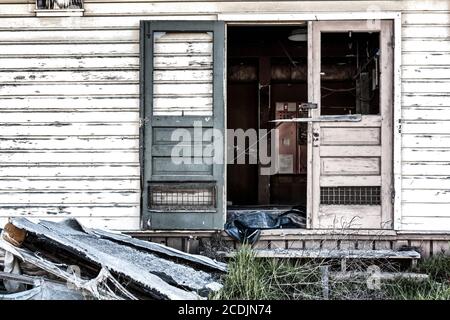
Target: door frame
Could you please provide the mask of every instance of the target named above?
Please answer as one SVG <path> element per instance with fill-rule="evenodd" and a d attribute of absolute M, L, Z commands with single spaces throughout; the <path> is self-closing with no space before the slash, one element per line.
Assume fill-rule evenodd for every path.
<path fill-rule="evenodd" d="M 231 13 L 217 14 L 217 20 L 225 21 L 225 33 L 229 25 L 255 26 L 266 25 L 271 25 L 294 24 L 300 21 L 308 21 L 308 26 L 313 21 L 338 21 L 342 22 L 354 20 L 372 20 L 374 24 L 378 20 L 393 20 L 393 68 L 392 123 L 391 130 L 393 131 L 392 140 L 391 175 L 393 180 L 392 217 L 394 230 L 401 230 L 402 209 L 401 206 L 401 186 L 402 182 L 401 171 L 401 67 L 401 12 L 389 11 L 367 11 L 363 12 L 344 12 L 278 13 L 255 14 L 249 13 Z M 308 188 L 307 201 L 307 229 L 311 229 L 313 226 L 311 222 L 312 218 L 312 188 Z M 227 73 L 225 69 L 224 75 L 224 113 L 226 118 L 227 103 L 226 98 L 226 87 Z M 308 140 L 308 163 L 312 154 L 312 144 Z M 307 174 L 308 186 L 312 185 L 312 177 L 309 171 Z M 308 46 L 311 45 L 312 32 L 308 32 Z M 224 183 L 227 181 L 225 168 L 224 173 Z M 227 159 L 227 148 L 225 148 L 225 159 Z M 227 129 L 226 120 L 225 122 L 225 130 Z M 227 45 L 225 42 L 225 52 Z M 227 64 L 223 63 L 225 68 Z"/>

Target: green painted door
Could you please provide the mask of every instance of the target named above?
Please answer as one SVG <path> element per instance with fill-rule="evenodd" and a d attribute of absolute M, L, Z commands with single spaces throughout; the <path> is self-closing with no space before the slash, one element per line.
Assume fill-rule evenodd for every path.
<path fill-rule="evenodd" d="M 224 23 L 209 21 L 142 21 L 141 26 L 141 115 L 142 213 L 142 228 L 147 229 L 222 229 L 225 221 L 224 184 L 224 51 Z"/>

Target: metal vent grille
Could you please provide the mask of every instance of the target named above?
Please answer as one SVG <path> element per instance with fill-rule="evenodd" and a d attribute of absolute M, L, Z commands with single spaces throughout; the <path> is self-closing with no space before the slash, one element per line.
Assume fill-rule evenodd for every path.
<path fill-rule="evenodd" d="M 199 210 L 203 210 L 214 209 L 216 206 L 216 193 L 215 184 L 211 183 L 179 183 L 149 184 L 149 208 L 157 210 L 172 211 Z"/>
<path fill-rule="evenodd" d="M 381 187 L 377 186 L 365 186 L 363 187 L 321 187 L 321 204 L 328 205 L 381 205 Z"/>

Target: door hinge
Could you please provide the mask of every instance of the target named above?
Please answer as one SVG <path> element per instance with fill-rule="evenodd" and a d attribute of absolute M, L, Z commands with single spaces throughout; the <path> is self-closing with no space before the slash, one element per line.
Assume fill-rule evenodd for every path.
<path fill-rule="evenodd" d="M 391 37 L 391 43 L 390 44 L 393 49 L 395 48 L 395 37 L 393 34 Z"/>
<path fill-rule="evenodd" d="M 392 188 L 391 193 L 391 204 L 394 204 L 395 202 L 395 190 L 396 189 Z"/>
<path fill-rule="evenodd" d="M 142 127 L 146 125 L 149 121 L 148 117 L 143 117 L 145 118 L 139 118 L 139 127 Z"/>

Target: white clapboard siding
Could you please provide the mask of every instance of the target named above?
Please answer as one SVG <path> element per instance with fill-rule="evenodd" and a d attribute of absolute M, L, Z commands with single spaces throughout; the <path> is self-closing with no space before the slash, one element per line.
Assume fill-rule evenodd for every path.
<path fill-rule="evenodd" d="M 405 176 L 402 180 L 402 190 L 413 189 L 411 190 L 418 189 L 426 189 L 430 190 L 435 189 L 439 190 L 442 189 L 446 190 L 450 189 L 450 176 Z M 420 198 L 416 199 L 420 201 Z"/>
<path fill-rule="evenodd" d="M 404 134 L 402 138 L 402 146 L 406 148 L 416 147 L 417 148 L 421 147 L 422 148 L 447 148 L 450 144 L 450 134 L 428 134 L 424 135 L 420 134 L 419 135 L 413 134 Z"/>
<path fill-rule="evenodd" d="M 218 14 L 273 14 L 276 20 L 278 13 L 329 13 L 401 11 L 402 15 L 402 188 L 402 229 L 412 231 L 450 231 L 450 201 L 446 195 L 437 192 L 450 189 L 450 58 L 450 2 L 445 0 L 419 0 L 341 1 L 337 6 L 335 1 L 237 1 L 93 0 L 85 0 L 84 17 L 35 17 L 33 0 L 9 0 L 0 2 L 0 198 L 11 204 L 0 202 L 0 226 L 12 215 L 58 220 L 67 217 L 75 217 L 90 226 L 132 230 L 140 228 L 140 212 L 138 195 L 140 191 L 139 140 L 139 28 L 140 20 L 215 20 Z M 210 115 L 212 108 L 212 38 L 204 32 L 188 38 L 172 32 L 155 44 L 154 77 L 156 93 L 152 104 L 156 115 Z M 362 158 L 358 167 L 361 172 L 377 171 L 378 163 Z M 376 143 L 379 133 L 365 130 L 362 135 L 371 135 Z M 339 142 L 340 136 L 329 136 L 329 141 Z M 94 191 L 87 197 L 81 196 L 83 191 Z M 373 177 L 362 175 L 354 178 Z"/>
<path fill-rule="evenodd" d="M 9 163 L 57 163 L 55 164 L 64 163 L 104 163 L 112 160 L 117 163 L 131 163 L 138 160 L 138 151 L 117 151 L 111 150 L 100 152 L 102 151 L 96 151 L 94 152 L 91 150 L 83 152 L 77 151 L 64 151 L 54 150 L 48 151 L 44 150 L 40 151 L 18 151 L 6 152 L 0 151 L 0 162 L 5 165 Z"/>
<path fill-rule="evenodd" d="M 76 111 L 106 109 L 121 110 L 132 109 L 138 112 L 139 110 L 139 98 L 137 97 L 120 96 L 116 95 L 106 96 L 78 96 L 75 92 L 73 96 L 60 97 L 56 96 L 36 96 L 2 97 L 2 102 L 0 105 L 0 110 L 9 111 L 18 110 L 16 111 L 37 110 L 43 111 L 48 110 L 72 110 Z"/>
<path fill-rule="evenodd" d="M 1 184 L 0 191 L 49 191 L 47 190 L 56 191 L 63 191 L 67 192 L 84 190 L 99 191 L 114 190 L 128 192 L 135 192 L 139 187 L 139 179 L 132 179 L 124 180 L 123 178 L 107 179 L 88 179 L 52 178 L 54 179 L 46 178 L 15 178 L 12 177 L 8 178 L 4 178 L 0 179 Z"/>
<path fill-rule="evenodd" d="M 0 126 L 0 136 L 38 136 L 42 135 L 53 136 L 51 135 L 66 136 L 79 135 L 84 136 L 107 135 L 112 135 L 116 136 L 121 135 L 127 136 L 139 134 L 139 127 L 138 122 L 130 122 L 104 123 L 100 122 L 96 123 L 84 123 L 62 122 L 43 122 L 41 123 L 24 123 L 16 124 L 18 123 L 9 124 L 6 126 Z"/>
<path fill-rule="evenodd" d="M 33 69 L 31 70 L 52 69 L 60 70 L 69 69 L 83 69 L 87 68 L 96 69 L 115 69 L 119 68 L 124 69 L 133 69 L 138 70 L 139 66 L 139 57 L 110 57 L 106 56 L 102 57 L 92 57 L 88 56 L 74 57 L 75 56 L 63 57 L 57 56 L 56 58 L 49 55 L 44 57 L 30 57 L 4 58 L 0 59 L 0 70 L 4 69 L 9 70 L 16 70 Z"/>
<path fill-rule="evenodd" d="M 12 164 L 0 164 L 0 173 L 2 177 L 84 177 L 101 177 L 113 175 L 119 177 L 139 177 L 140 175 L 139 165 L 137 162 L 129 163 L 116 163 L 113 161 L 98 164 L 90 163 L 66 164 L 44 163 L 22 164 L 24 163 Z"/>
<path fill-rule="evenodd" d="M 0 56 L 25 56 L 30 55 L 34 56 L 38 55 L 42 56 L 55 55 L 80 55 L 87 56 L 106 55 L 108 56 L 139 55 L 139 44 L 135 38 L 132 42 L 122 43 L 119 42 L 115 43 L 75 43 L 69 39 L 67 42 L 61 42 L 55 43 L 52 41 L 46 41 L 42 43 L 35 43 L 31 44 L 24 42 L 19 43 L 15 42 L 7 44 L 0 42 Z"/>
<path fill-rule="evenodd" d="M 18 111 L 10 112 L 0 112 L 0 123 L 18 123 L 63 122 L 117 122 L 135 122 L 139 121 L 138 116 L 136 112 L 118 111 L 101 111 L 94 110 L 90 112 L 72 112 L 74 111 L 66 112 L 16 112 Z"/>
<path fill-rule="evenodd" d="M 137 136 L 127 136 L 123 135 L 117 136 L 102 136 L 98 135 L 92 136 L 16 136 L 4 136 L 0 137 L 0 152 L 19 150 L 71 150 L 75 151 L 118 150 L 136 151 L 139 147 L 139 140 Z"/>
<path fill-rule="evenodd" d="M 139 86 L 136 84 L 76 84 L 68 83 L 70 84 L 59 83 L 57 84 L 36 84 L 30 85 L 26 84 L 6 85 L 2 85 L 0 88 L 0 96 L 17 96 L 22 94 L 28 96 L 38 95 L 40 96 L 57 95 L 61 96 L 70 95 L 84 96 L 99 95 L 138 95 L 139 93 Z M 171 92 L 165 87 L 160 91 L 165 92 Z M 209 88 L 201 88 L 205 91 Z"/>
<path fill-rule="evenodd" d="M 40 220 L 48 220 L 50 219 L 56 222 L 63 220 L 67 218 L 75 218 L 82 224 L 91 228 L 123 230 L 138 230 L 140 227 L 140 218 L 137 214 L 137 210 L 135 210 L 135 216 L 129 217 L 125 216 L 121 216 L 117 217 L 107 215 L 103 216 L 96 215 L 91 217 L 76 216 L 78 211 L 75 207 L 72 214 L 68 215 L 59 215 L 57 210 L 52 214 L 46 214 L 46 210 L 39 211 L 39 214 L 36 213 L 25 216 L 27 218 L 31 220 L 36 222 Z M 4 217 L 0 217 L 0 224 L 5 225 L 8 221 L 8 217 L 12 215 L 10 214 Z M 122 209 L 125 211 L 130 210 L 130 209 L 126 207 Z"/>
<path fill-rule="evenodd" d="M 35 204 L 16 208 L 11 206 L 1 206 L 1 213 L 0 217 L 5 217 L 13 215 L 23 216 L 28 218 L 33 216 L 45 219 L 51 218 L 56 216 L 71 217 L 82 217 L 86 218 L 91 217 L 95 218 L 98 217 L 121 218 L 130 217 L 128 218 L 136 217 L 137 212 L 139 209 L 139 205 L 127 205 L 125 204 L 117 207 L 113 207 L 103 204 L 94 205 L 84 204 L 73 204 L 69 206 L 65 205 L 62 205 L 58 207 L 54 206 L 47 206 L 44 204 Z"/>
<path fill-rule="evenodd" d="M 77 41 L 81 42 L 93 40 L 98 41 L 98 40 L 105 41 L 134 41 L 139 35 L 139 30 L 116 30 L 112 29 L 99 31 L 95 30 L 69 30 L 33 31 L 28 30 L 26 31 L 20 31 L 16 30 L 14 36 L 14 41 L 29 42 L 58 42 Z M 11 31 L 0 31 L 0 43 L 11 41 Z"/>
<path fill-rule="evenodd" d="M 0 72 L 0 84 L 38 84 L 43 83 L 48 84 L 55 83 L 57 84 L 62 82 L 67 83 L 71 83 L 73 82 L 78 83 L 82 82 L 85 83 L 96 82 L 109 83 L 107 82 L 116 83 L 133 83 L 138 84 L 139 78 L 139 72 L 134 70 L 130 71 L 125 70 L 111 71 L 98 71 L 94 70 L 84 71 L 51 71 L 39 70 L 32 73 L 21 71 L 6 71 Z"/>

